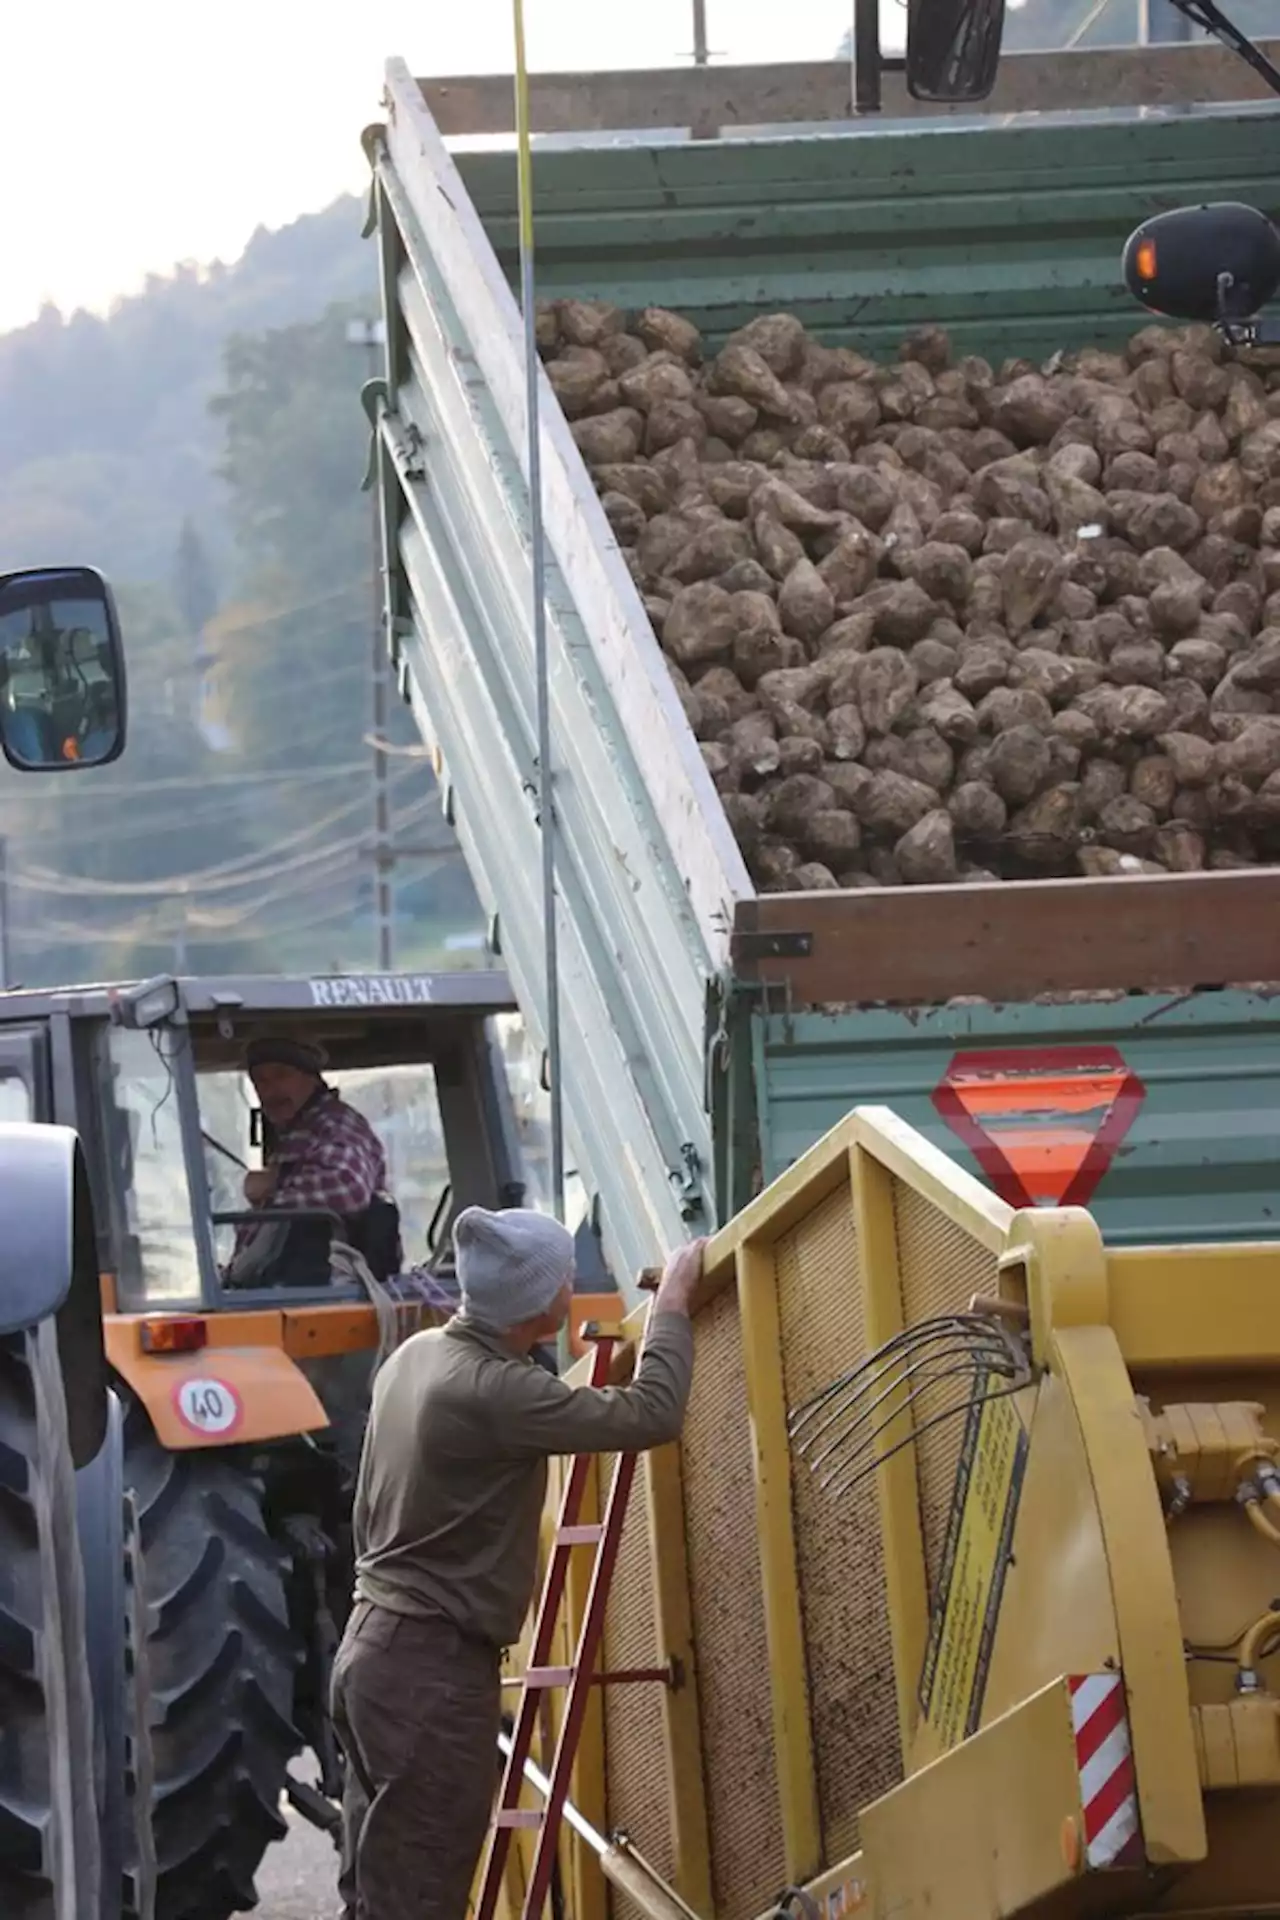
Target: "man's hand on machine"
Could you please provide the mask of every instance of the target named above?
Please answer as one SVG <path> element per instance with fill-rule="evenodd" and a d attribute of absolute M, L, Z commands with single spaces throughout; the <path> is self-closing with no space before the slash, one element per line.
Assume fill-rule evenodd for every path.
<path fill-rule="evenodd" d="M 688 1316 L 693 1295 L 702 1277 L 704 1253 L 707 1242 L 706 1238 L 699 1238 L 681 1246 L 668 1258 L 654 1299 L 654 1313 L 671 1312 Z"/>
<path fill-rule="evenodd" d="M 264 1206 L 273 1194 L 278 1181 L 279 1169 L 273 1165 L 262 1169 L 248 1172 L 244 1181 L 244 1195 L 247 1202 L 251 1207 Z"/>

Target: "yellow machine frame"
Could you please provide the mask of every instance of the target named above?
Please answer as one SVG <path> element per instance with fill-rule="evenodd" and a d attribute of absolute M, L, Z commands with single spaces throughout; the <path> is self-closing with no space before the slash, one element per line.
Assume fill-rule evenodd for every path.
<path fill-rule="evenodd" d="M 1107 1249 L 1090 1214 L 1078 1209 L 1015 1212 L 884 1108 L 852 1113 L 712 1240 L 695 1315 L 696 1385 L 684 1442 L 646 1457 L 633 1525 L 647 1578 L 618 1578 L 608 1620 L 634 1657 L 679 1661 L 680 1687 L 594 1702 L 573 1781 L 574 1804 L 604 1833 L 624 1827 L 694 1915 L 742 1920 L 769 1913 L 786 1887 L 807 1889 L 827 1920 L 849 1913 L 973 1920 L 1024 1913 L 1280 1911 L 1280 1872 L 1271 1842 L 1280 1801 L 1280 1718 L 1267 1684 L 1266 1618 L 1280 1569 L 1266 1514 L 1240 1512 L 1248 1463 L 1280 1428 L 1280 1324 L 1263 1307 L 1280 1257 L 1269 1245 Z M 928 1312 L 961 1313 L 976 1293 L 1027 1326 L 1035 1380 L 1015 1397 L 1022 1466 L 1001 1586 L 975 1555 L 965 1573 L 993 1615 L 974 1725 L 922 1710 L 921 1677 L 932 1639 L 956 1630 L 939 1612 L 939 1538 L 961 1496 L 955 1450 L 912 1436 L 867 1483 L 872 1538 L 819 1498 L 787 1432 L 806 1368 L 840 1372 L 839 1339 L 861 1358 Z M 1096 1800 L 1077 1721 L 1090 1689 L 1111 1694 L 1133 1833 L 1124 1853 L 1094 1842 Z M 831 1573 L 843 1563 L 852 1575 L 876 1567 L 876 1593 L 843 1616 L 854 1639 L 877 1606 L 887 1620 L 888 1661 L 865 1660 L 832 1711 L 837 1642 Z M 566 1832 L 561 1861 L 571 1920 L 603 1920 L 611 1898 L 591 1849 Z M 763 1662 L 741 1643 L 737 1744 L 729 1626 L 740 1582 L 763 1621 Z M 731 1598 L 706 1575 L 708 1515 L 737 1543 Z M 735 1396 L 744 1393 L 750 1476 L 735 1478 Z M 1241 1691 L 1242 1643 L 1256 1622 L 1257 1691 Z M 950 1683 L 972 1684 L 972 1648 L 960 1630 Z M 856 1742 L 882 1708 L 885 1732 L 871 1749 Z M 833 1332 L 815 1345 L 812 1322 L 825 1311 Z M 522 1866 L 515 1848 L 509 1893 L 518 1904 Z"/>

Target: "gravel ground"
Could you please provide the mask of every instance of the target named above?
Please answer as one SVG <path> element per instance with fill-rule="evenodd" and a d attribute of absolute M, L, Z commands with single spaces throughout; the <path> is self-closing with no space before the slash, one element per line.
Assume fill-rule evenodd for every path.
<path fill-rule="evenodd" d="M 287 1838 L 269 1849 L 258 1875 L 259 1920 L 338 1920 L 340 1911 L 336 1887 L 338 1856 L 332 1841 L 300 1817 L 285 1803 L 281 1810 L 290 1830 Z M 313 1777 L 314 1769 L 295 1761 L 295 1769 L 304 1780 Z"/>

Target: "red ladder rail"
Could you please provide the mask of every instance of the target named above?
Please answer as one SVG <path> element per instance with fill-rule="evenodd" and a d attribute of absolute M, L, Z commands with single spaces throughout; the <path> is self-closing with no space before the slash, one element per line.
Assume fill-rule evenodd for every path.
<path fill-rule="evenodd" d="M 580 1516 L 592 1455 L 573 1455 L 566 1481 L 510 1745 L 499 1793 L 474 1920 L 494 1920 L 513 1833 L 519 1829 L 538 1829 L 538 1841 L 522 1908 L 522 1920 L 540 1920 L 553 1873 L 562 1818 L 592 1685 L 671 1681 L 666 1668 L 598 1675 L 596 1669 L 603 1639 L 607 1603 L 638 1457 L 633 1453 L 617 1455 L 600 1522 L 582 1524 Z M 549 1790 L 541 1809 L 521 1809 L 519 1802 L 542 1700 L 548 1691 L 565 1687 L 565 1704 L 548 1779 Z M 578 1642 L 570 1667 L 550 1665 L 572 1549 L 588 1545 L 596 1549 Z M 605 1387 L 618 1338 L 613 1332 L 592 1331 L 595 1346 L 590 1385 Z"/>

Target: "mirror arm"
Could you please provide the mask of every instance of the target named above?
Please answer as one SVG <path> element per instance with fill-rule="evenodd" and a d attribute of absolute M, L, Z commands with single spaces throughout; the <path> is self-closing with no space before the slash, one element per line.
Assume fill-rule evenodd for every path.
<path fill-rule="evenodd" d="M 1243 320 L 1229 315 L 1230 295 L 1235 283 L 1232 273 L 1224 271 L 1217 275 L 1217 291 L 1218 313 L 1215 323 L 1215 329 L 1231 347 L 1244 349 L 1280 345 L 1280 316 L 1261 318 L 1255 315 Z"/>
<path fill-rule="evenodd" d="M 1217 323 L 1217 329 L 1231 347 L 1247 349 L 1280 346 L 1280 315 L 1269 318 L 1254 318 L 1247 321 L 1225 320 Z"/>

